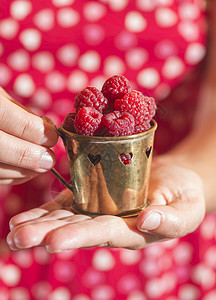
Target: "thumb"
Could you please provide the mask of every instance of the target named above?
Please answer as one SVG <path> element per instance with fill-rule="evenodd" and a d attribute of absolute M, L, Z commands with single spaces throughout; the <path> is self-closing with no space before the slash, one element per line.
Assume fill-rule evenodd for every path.
<path fill-rule="evenodd" d="M 177 238 L 183 236 L 192 232 L 199 226 L 203 218 L 205 213 L 205 209 L 202 201 L 197 202 L 196 204 L 192 202 L 186 202 L 179 200 L 174 202 L 167 205 L 151 205 L 149 206 L 141 212 L 137 219 L 137 227 L 140 231 L 145 232 L 156 234 L 162 236 L 166 238 Z"/>

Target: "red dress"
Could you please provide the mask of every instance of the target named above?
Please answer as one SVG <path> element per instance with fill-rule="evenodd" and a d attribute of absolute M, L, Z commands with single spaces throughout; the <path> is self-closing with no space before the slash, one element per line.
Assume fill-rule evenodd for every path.
<path fill-rule="evenodd" d="M 195 90 L 190 88 L 198 85 L 202 66 L 201 61 L 205 54 L 205 12 L 202 1 L 194 0 L 175 1 L 171 0 L 124 0 L 120 1 L 112 0 L 87 1 L 81 0 L 53 0 L 41 1 L 17 0 L 9 1 L 3 0 L 0 4 L 0 84 L 16 99 L 39 115 L 45 115 L 51 118 L 58 126 L 69 111 L 73 111 L 74 95 L 89 84 L 100 88 L 105 79 L 115 74 L 124 74 L 133 84 L 134 88 L 154 97 L 158 103 L 157 119 L 159 124 L 155 144 L 155 153 L 161 153 L 167 150 L 187 134 L 190 128 L 195 102 Z M 102 248 L 70 250 L 57 254 L 49 254 L 42 248 L 37 248 L 13 252 L 8 249 L 4 239 L 8 232 L 8 223 L 10 218 L 19 212 L 38 206 L 44 202 L 52 200 L 63 187 L 49 172 L 21 186 L 0 186 L 0 227 L 1 231 L 0 250 L 0 300 L 116 300 L 144 300 L 148 299 L 173 300 L 215 300 L 216 262 L 215 228 L 216 224 L 214 215 L 208 215 L 196 232 L 183 238 L 152 245 L 143 250 L 109 249 Z M 54 148 L 57 158 L 57 168 L 64 176 L 68 176 L 68 167 L 63 145 L 60 140 Z"/>

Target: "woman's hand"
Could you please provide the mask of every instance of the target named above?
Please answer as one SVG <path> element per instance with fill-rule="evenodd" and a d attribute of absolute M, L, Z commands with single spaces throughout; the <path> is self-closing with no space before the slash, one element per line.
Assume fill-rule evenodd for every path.
<path fill-rule="evenodd" d="M 74 214 L 71 210 L 71 206 L 73 199 L 72 194 L 69 190 L 65 190 L 52 202 L 46 204 L 39 208 L 33 209 L 18 215 L 12 218 L 10 223 L 11 231 L 8 236 L 7 242 L 13 250 L 22 249 L 37 246 L 45 246 L 48 252 L 56 252 L 68 249 L 77 248 L 82 248 L 98 246 L 109 247 L 122 247 L 130 249 L 138 249 L 143 248 L 152 243 L 183 236 L 195 230 L 201 222 L 204 216 L 205 208 L 202 184 L 200 178 L 193 172 L 171 163 L 168 158 L 156 158 L 153 163 L 150 182 L 149 197 L 150 205 L 140 213 L 139 217 L 122 218 L 108 215 L 100 216 L 94 218 L 84 215 Z"/>
<path fill-rule="evenodd" d="M 0 150 L 0 185 L 9 184 L 19 184 L 31 179 L 40 173 L 42 173 L 52 168 L 55 163 L 55 155 L 48 147 L 54 146 L 57 141 L 58 137 L 56 130 L 50 123 L 35 115 L 17 103 L 0 87 Z"/>

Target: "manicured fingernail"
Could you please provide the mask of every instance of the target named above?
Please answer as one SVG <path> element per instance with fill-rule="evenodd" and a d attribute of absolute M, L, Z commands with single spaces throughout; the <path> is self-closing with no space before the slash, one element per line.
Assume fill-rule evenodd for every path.
<path fill-rule="evenodd" d="M 47 152 L 46 152 L 42 155 L 39 167 L 42 169 L 47 169 L 45 170 L 51 169 L 54 163 L 52 156 Z"/>
<path fill-rule="evenodd" d="M 146 230 L 153 230 L 157 228 L 160 224 L 161 220 L 161 214 L 157 212 L 151 212 L 144 221 L 140 229 L 141 230 L 145 231 Z"/>

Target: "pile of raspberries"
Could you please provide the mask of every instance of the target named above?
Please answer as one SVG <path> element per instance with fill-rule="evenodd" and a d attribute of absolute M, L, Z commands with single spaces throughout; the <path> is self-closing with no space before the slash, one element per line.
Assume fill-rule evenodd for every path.
<path fill-rule="evenodd" d="M 122 75 L 114 75 L 105 81 L 100 92 L 96 87 L 87 87 L 76 96 L 74 106 L 76 112 L 68 114 L 63 123 L 63 128 L 68 131 L 82 135 L 91 136 L 123 136 L 141 133 L 151 128 L 151 120 L 155 114 L 156 106 L 154 98 L 145 96 L 140 92 L 132 89 L 131 83 Z"/>

